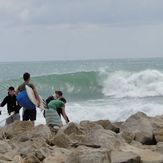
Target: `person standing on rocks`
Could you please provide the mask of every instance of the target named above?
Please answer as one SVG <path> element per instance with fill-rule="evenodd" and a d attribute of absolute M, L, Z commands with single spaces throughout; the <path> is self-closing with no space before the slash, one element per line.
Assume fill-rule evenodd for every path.
<path fill-rule="evenodd" d="M 12 123 L 17 120 L 20 120 L 19 109 L 20 111 L 21 107 L 17 102 L 16 98 L 15 91 L 14 87 L 10 86 L 8 89 L 8 95 L 5 97 L 0 105 L 0 107 L 4 107 L 7 103 L 7 109 L 9 116 L 6 120 L 5 125 L 11 124 Z M 0 113 L 1 115 L 1 111 Z"/>
<path fill-rule="evenodd" d="M 40 100 L 39 96 L 35 87 L 31 82 L 30 84 L 30 74 L 27 72 L 23 74 L 24 83 L 19 86 L 16 92 L 17 95 L 21 92 L 26 90 L 25 86 L 27 85 L 32 88 L 33 91 L 36 99 L 37 101 L 37 105 L 39 108 L 40 104 Z M 36 107 L 31 108 L 27 108 L 23 107 L 23 121 L 28 121 L 29 119 L 31 122 L 32 120 L 33 126 L 36 119 L 36 113 L 37 115 Z"/>

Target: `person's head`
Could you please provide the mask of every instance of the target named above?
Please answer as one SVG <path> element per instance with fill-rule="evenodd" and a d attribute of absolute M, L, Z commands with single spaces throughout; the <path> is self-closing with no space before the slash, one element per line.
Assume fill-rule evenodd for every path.
<path fill-rule="evenodd" d="M 8 94 L 12 96 L 15 95 L 15 91 L 14 87 L 10 86 L 8 89 Z"/>
<path fill-rule="evenodd" d="M 62 91 L 60 91 L 56 90 L 55 93 L 55 95 L 57 99 L 61 97 L 62 97 L 63 94 Z"/>
<path fill-rule="evenodd" d="M 23 78 L 25 82 L 29 82 L 30 80 L 30 74 L 27 72 L 23 74 Z"/>

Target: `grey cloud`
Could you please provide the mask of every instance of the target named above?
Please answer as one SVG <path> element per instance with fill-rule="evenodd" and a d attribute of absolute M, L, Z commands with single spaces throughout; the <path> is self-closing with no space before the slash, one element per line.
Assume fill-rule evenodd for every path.
<path fill-rule="evenodd" d="M 163 34 L 163 9 L 163 0 L 0 0 L 0 52 L 1 50 L 0 57 L 1 61 L 32 60 L 44 60 L 67 59 L 110 58 L 141 57 L 163 56 L 162 50 Z"/>
<path fill-rule="evenodd" d="M 30 0 L 26 1 L 18 0 L 2 0 L 0 3 L 0 17 L 1 25 L 9 25 L 7 26 L 16 25 L 41 25 L 48 26 L 46 25 L 69 24 L 78 24 L 82 23 L 97 24 L 120 25 L 127 24 L 127 25 L 134 24 L 151 24 L 163 22 L 163 9 L 162 11 L 163 5 L 163 1 L 161 0 L 153 1 L 155 0 L 94 0 L 45 0 L 47 1 L 41 0 Z"/>

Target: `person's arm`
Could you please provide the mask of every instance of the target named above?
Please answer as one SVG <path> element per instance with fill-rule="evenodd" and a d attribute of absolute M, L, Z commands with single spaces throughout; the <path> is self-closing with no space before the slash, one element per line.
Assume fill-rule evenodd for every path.
<path fill-rule="evenodd" d="M 67 116 L 65 112 L 65 107 L 60 108 L 62 109 L 62 114 L 64 119 L 66 123 L 68 123 Z"/>
<path fill-rule="evenodd" d="M 0 102 L 0 107 L 2 107 L 6 105 L 7 103 L 7 97 L 8 99 L 7 95 L 1 103 Z M 2 112 L 0 109 L 0 114 L 1 116 Z"/>
<path fill-rule="evenodd" d="M 20 110 L 22 108 L 21 104 L 20 106 L 18 102 L 16 105 L 17 110 Z"/>
<path fill-rule="evenodd" d="M 6 96 L 0 105 L 0 107 L 4 107 L 7 103 L 8 99 L 7 101 L 8 97 Z"/>
<path fill-rule="evenodd" d="M 16 97 L 17 96 L 19 92 L 18 88 L 15 92 Z"/>
<path fill-rule="evenodd" d="M 15 93 L 16 97 L 19 93 L 20 91 L 20 86 L 16 89 Z"/>
<path fill-rule="evenodd" d="M 49 96 L 46 100 L 46 101 L 47 106 L 49 102 L 55 99 L 53 96 Z"/>

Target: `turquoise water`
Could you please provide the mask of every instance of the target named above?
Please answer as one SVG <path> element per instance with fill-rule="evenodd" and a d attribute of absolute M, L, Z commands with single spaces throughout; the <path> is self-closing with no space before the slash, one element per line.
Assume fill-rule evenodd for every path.
<path fill-rule="evenodd" d="M 0 63 L 0 101 L 7 93 L 7 88 L 12 85 L 12 86 L 17 87 L 22 81 L 22 74 L 25 72 L 30 72 L 32 81 L 36 86 L 40 95 L 44 98 L 46 98 L 50 95 L 57 89 L 62 90 L 68 101 L 67 110 L 70 116 L 73 121 L 78 121 L 86 119 L 94 120 L 99 119 L 110 119 L 114 121 L 127 119 L 126 118 L 130 115 L 138 111 L 143 111 L 150 115 L 159 115 L 163 113 L 163 66 L 163 59 L 159 58 L 155 58 L 151 59 L 121 59 L 101 60 L 79 61 L 66 61 L 30 62 Z"/>

